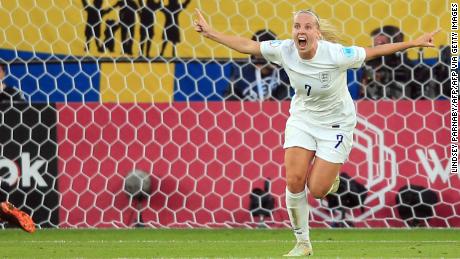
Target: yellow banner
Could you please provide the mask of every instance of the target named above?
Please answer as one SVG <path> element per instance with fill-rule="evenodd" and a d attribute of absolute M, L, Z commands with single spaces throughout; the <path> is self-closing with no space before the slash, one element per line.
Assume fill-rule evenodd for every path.
<path fill-rule="evenodd" d="M 0 0 L 0 21 L 2 25 L 0 36 L 1 48 L 44 53 L 118 57 L 123 55 L 135 57 L 142 55 L 153 57 L 161 56 L 170 57 L 174 55 L 181 57 L 245 57 L 204 38 L 194 31 L 192 24 L 195 8 L 200 8 L 210 24 L 219 31 L 249 37 L 255 32 L 262 29 L 271 29 L 282 39 L 290 37 L 293 11 L 311 8 L 323 19 L 327 19 L 336 25 L 346 45 L 371 46 L 370 31 L 387 24 L 400 27 L 407 40 L 415 38 L 425 32 L 441 28 L 446 29 L 435 37 L 435 42 L 438 46 L 448 44 L 449 12 L 448 1 L 434 0 L 392 0 L 388 1 L 374 0 L 361 1 L 353 0 L 312 0 L 308 1 L 290 0 L 275 1 L 269 0 L 248 0 L 244 1 L 216 0 L 167 0 L 157 4 L 155 0 L 84 0 L 60 1 L 52 0 Z M 436 50 L 425 50 L 425 57 L 437 56 Z M 416 50 L 411 50 L 410 57 L 415 58 Z"/>
<path fill-rule="evenodd" d="M 145 102 L 150 103 L 173 102 L 174 80 L 174 64 L 163 64 L 159 63 L 151 64 L 137 63 L 133 64 L 129 63 L 103 63 L 101 67 L 100 90 L 102 102 L 123 103 L 140 103 Z"/>

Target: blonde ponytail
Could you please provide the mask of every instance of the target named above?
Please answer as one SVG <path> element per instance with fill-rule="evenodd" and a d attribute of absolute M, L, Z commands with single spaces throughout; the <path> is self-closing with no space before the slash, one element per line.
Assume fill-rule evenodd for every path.
<path fill-rule="evenodd" d="M 341 42 L 342 41 L 336 28 L 331 22 L 327 20 L 321 19 L 320 21 L 319 28 L 323 39 L 330 42 L 337 43 Z"/>

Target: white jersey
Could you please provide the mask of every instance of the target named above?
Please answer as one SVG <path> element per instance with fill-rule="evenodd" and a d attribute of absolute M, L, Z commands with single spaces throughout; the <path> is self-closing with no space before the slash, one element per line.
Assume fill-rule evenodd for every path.
<path fill-rule="evenodd" d="M 348 91 L 346 73 L 347 69 L 352 68 L 357 68 L 361 66 L 366 56 L 364 48 L 354 46 L 348 47 L 322 40 L 318 41 L 318 47 L 315 56 L 309 60 L 305 60 L 300 57 L 294 44 L 293 40 L 276 40 L 261 42 L 261 53 L 267 60 L 283 67 L 289 77 L 291 86 L 295 89 L 295 94 L 291 103 L 290 113 L 292 117 L 304 120 L 314 125 L 325 126 L 340 125 L 354 127 L 356 123 L 356 113 L 353 101 Z"/>

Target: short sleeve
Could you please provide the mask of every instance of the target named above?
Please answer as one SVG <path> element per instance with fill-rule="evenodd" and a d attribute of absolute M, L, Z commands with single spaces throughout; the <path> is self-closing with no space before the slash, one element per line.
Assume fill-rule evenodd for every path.
<path fill-rule="evenodd" d="M 260 48 L 261 52 L 265 59 L 276 64 L 281 65 L 282 58 L 281 55 L 282 45 L 283 41 L 279 40 L 271 40 L 269 41 L 262 41 L 260 45 Z"/>
<path fill-rule="evenodd" d="M 339 45 L 340 46 L 337 50 L 337 52 L 335 56 L 337 57 L 337 62 L 339 66 L 340 67 L 344 69 L 354 68 L 358 68 L 361 67 L 366 57 L 366 53 L 364 48 L 355 46 L 346 47 Z"/>

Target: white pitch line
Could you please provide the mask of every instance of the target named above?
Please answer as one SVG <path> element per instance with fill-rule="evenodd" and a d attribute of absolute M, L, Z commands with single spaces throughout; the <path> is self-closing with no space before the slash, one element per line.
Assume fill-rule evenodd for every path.
<path fill-rule="evenodd" d="M 190 244 L 223 243 L 233 243 L 237 244 L 242 243 L 294 243 L 294 240 L 244 240 L 240 241 L 230 240 L 112 240 L 108 241 L 104 240 L 89 240 L 85 241 L 65 240 L 26 240 L 22 241 L 12 240 L 8 240 L 4 241 L 0 240 L 0 243 L 45 243 L 86 243 L 107 244 L 114 243 L 118 244 L 123 243 L 147 243 L 158 244 L 181 243 Z M 460 240 L 316 240 L 318 241 L 312 240 L 312 243 L 380 243 L 460 243 Z"/>

